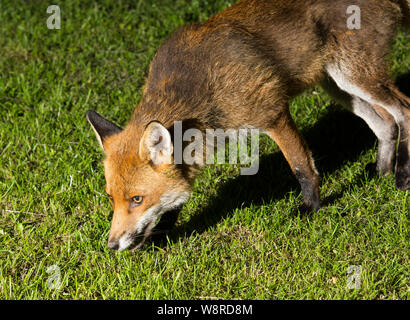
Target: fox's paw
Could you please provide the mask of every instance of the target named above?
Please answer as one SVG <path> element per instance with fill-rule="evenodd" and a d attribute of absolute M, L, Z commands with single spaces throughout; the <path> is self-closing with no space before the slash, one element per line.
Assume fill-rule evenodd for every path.
<path fill-rule="evenodd" d="M 403 191 L 410 190 L 410 160 L 407 165 L 396 169 L 395 180 L 395 182 L 396 188 Z"/>
<path fill-rule="evenodd" d="M 314 213 L 320 210 L 320 202 L 318 201 L 313 204 L 309 203 L 303 203 L 296 209 L 295 209 L 293 213 L 297 215 L 305 215 Z"/>

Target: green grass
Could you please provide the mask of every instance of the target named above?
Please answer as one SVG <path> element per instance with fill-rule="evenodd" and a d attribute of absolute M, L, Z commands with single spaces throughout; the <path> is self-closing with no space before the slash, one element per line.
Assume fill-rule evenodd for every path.
<path fill-rule="evenodd" d="M 224 165 L 206 167 L 196 182 L 192 197 L 182 211 L 175 227 L 165 242 L 156 242 L 137 252 L 110 252 L 106 245 L 112 214 L 109 202 L 104 193 L 104 180 L 99 146 L 85 117 L 86 110 L 94 109 L 121 125 L 125 125 L 139 100 L 150 61 L 161 42 L 179 26 L 194 21 L 201 21 L 232 3 L 224 0 L 206 1 L 171 0 L 153 1 L 93 1 L 66 0 L 59 3 L 62 17 L 61 30 L 46 29 L 48 1 L 0 1 L 0 299 L 195 299 L 206 298 L 251 299 L 409 299 L 409 193 L 395 190 L 393 175 L 383 179 L 369 173 L 365 166 L 376 160 L 376 139 L 364 123 L 336 105 L 317 87 L 293 101 L 291 109 L 297 123 L 312 148 L 322 179 L 323 209 L 314 215 L 300 216 L 293 213 L 301 201 L 300 189 L 277 146 L 265 136 L 261 142 L 261 167 L 258 175 L 249 177 L 239 176 L 237 168 Z M 400 32 L 392 56 L 394 76 L 403 75 L 410 71 L 410 36 Z M 361 287 L 358 291 L 347 287 L 349 265 L 361 266 Z M 61 271 L 61 289 L 49 290 L 47 268 L 56 264 Z"/>

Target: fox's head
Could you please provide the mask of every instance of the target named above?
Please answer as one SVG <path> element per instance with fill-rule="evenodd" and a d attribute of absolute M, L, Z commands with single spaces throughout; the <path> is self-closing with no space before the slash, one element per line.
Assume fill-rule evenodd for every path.
<path fill-rule="evenodd" d="M 96 133 L 97 139 L 105 154 L 104 165 L 106 184 L 106 192 L 112 204 L 114 211 L 112 223 L 108 241 L 108 247 L 117 250 L 139 247 L 150 234 L 157 220 L 164 212 L 181 207 L 189 198 L 190 182 L 178 166 L 174 165 L 173 158 L 173 146 L 170 132 L 159 122 L 151 122 L 144 128 L 137 128 L 130 125 L 123 130 L 93 111 L 87 111 L 87 118 Z"/>

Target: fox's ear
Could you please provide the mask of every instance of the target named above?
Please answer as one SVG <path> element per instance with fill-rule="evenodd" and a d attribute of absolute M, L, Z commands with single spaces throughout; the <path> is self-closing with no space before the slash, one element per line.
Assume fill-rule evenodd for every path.
<path fill-rule="evenodd" d="M 139 153 L 140 158 L 143 159 L 151 160 L 155 165 L 168 164 L 172 163 L 172 159 L 173 147 L 172 141 L 170 133 L 160 122 L 154 121 L 149 124 L 146 128 L 140 142 Z"/>
<path fill-rule="evenodd" d="M 120 128 L 111 122 L 105 119 L 96 112 L 92 110 L 88 110 L 86 114 L 87 119 L 91 125 L 96 135 L 98 141 L 102 149 L 104 149 L 103 143 L 106 138 L 121 131 L 121 128 Z"/>

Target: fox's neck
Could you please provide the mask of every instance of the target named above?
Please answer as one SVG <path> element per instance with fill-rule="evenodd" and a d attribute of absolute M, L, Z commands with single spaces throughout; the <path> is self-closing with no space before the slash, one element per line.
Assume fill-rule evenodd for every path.
<path fill-rule="evenodd" d="M 205 133 L 206 128 L 212 128 L 215 126 L 209 123 L 209 118 L 206 113 L 206 108 L 203 106 L 198 106 L 195 108 L 189 106 L 184 102 L 180 100 L 178 101 L 172 101 L 165 99 L 158 98 L 154 99 L 150 97 L 144 97 L 139 106 L 135 110 L 129 124 L 135 128 L 139 128 L 142 132 L 150 122 L 155 121 L 159 122 L 173 134 L 174 132 L 174 127 L 182 128 L 182 133 L 189 129 L 195 129 L 199 130 L 203 133 Z M 200 112 L 196 112 L 193 110 L 200 110 Z"/>

